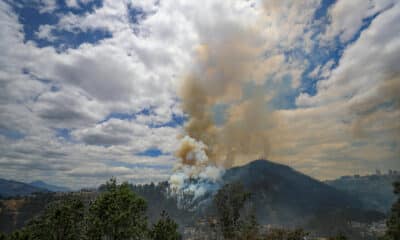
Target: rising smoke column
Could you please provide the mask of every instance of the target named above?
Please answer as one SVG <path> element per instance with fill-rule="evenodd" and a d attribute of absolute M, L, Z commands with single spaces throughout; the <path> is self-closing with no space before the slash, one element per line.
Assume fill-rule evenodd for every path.
<path fill-rule="evenodd" d="M 201 142 L 207 146 L 206 153 L 209 158 L 209 162 L 222 167 L 231 167 L 244 156 L 269 156 L 271 137 L 271 130 L 278 117 L 276 113 L 268 109 L 268 102 L 272 96 L 267 95 L 263 86 L 268 68 L 263 53 L 262 43 L 260 37 L 254 29 L 235 29 L 221 39 L 212 41 L 199 47 L 196 69 L 184 81 L 180 92 L 182 100 L 183 111 L 189 115 L 189 120 L 185 128 L 185 134 Z M 226 120 L 222 125 L 215 125 L 212 109 L 218 104 L 222 104 L 228 107 L 225 114 Z M 245 96 L 243 90 L 245 83 L 259 84 L 252 93 Z"/>
<path fill-rule="evenodd" d="M 224 29 L 209 35 L 201 36 L 202 43 L 197 47 L 195 65 L 187 77 L 183 79 L 179 93 L 182 100 L 182 109 L 189 117 L 181 143 L 176 155 L 179 160 L 174 172 L 169 181 L 173 192 L 179 195 L 192 193 L 194 200 L 211 190 L 218 188 L 223 169 L 251 160 L 261 156 L 268 157 L 274 145 L 279 142 L 273 129 L 279 123 L 279 115 L 268 108 L 268 103 L 272 97 L 272 91 L 267 91 L 264 86 L 269 68 L 267 58 L 264 53 L 265 49 L 263 38 L 259 27 L 225 22 L 222 27 L 216 25 L 215 30 Z M 226 109 L 223 123 L 217 125 L 214 120 L 213 108 L 217 105 L 224 105 Z M 245 85 L 250 83 L 254 85 L 253 90 L 250 94 L 244 91 Z"/>
<path fill-rule="evenodd" d="M 208 200 L 208 195 L 211 194 L 220 187 L 220 182 L 224 169 L 209 162 L 209 159 L 206 152 L 208 147 L 203 143 L 196 140 L 188 136 L 186 136 L 181 139 L 181 146 L 177 153 L 176 153 L 180 160 L 175 166 L 174 173 L 169 180 L 171 193 L 177 197 L 178 205 L 182 208 L 190 209 L 199 205 L 204 201 Z"/>

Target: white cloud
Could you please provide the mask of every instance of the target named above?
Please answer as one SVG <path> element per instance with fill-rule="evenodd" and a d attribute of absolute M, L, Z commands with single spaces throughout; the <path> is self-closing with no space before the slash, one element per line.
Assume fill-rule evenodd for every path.
<path fill-rule="evenodd" d="M 176 92 L 182 78 L 195 67 L 193 58 L 200 44 L 209 43 L 218 45 L 228 35 L 253 27 L 262 50 L 259 54 L 263 62 L 261 72 L 271 81 L 279 83 L 286 74 L 291 74 L 293 79 L 289 85 L 294 91 L 301 86 L 301 75 L 308 66 L 307 58 L 284 55 L 294 49 L 309 54 L 317 43 L 312 38 L 317 23 L 312 21 L 315 11 L 320 5 L 320 1 L 159 1 L 121 1 L 105 0 L 102 7 L 80 15 L 71 14 L 59 15 L 60 21 L 54 25 L 41 25 L 36 33 L 39 38 L 53 41 L 52 29 L 80 32 L 96 29 L 107 30 L 113 35 L 94 44 L 84 43 L 76 48 L 56 49 L 51 46 L 40 48 L 32 41 L 24 42 L 24 32 L 16 14 L 7 3 L 0 1 L 0 52 L 0 128 L 21 133 L 24 137 L 18 140 L 0 135 L 0 177 L 22 180 L 42 179 L 75 187 L 100 184 L 111 176 L 119 176 L 124 180 L 138 181 L 168 179 L 169 168 L 174 162 L 173 153 L 178 144 L 176 139 L 181 127 L 150 127 L 170 122 L 174 114 L 182 116 Z M 331 70 L 332 60 L 315 70 L 314 76 L 325 80 L 318 82 L 316 96 L 302 94 L 295 100 L 300 108 L 284 111 L 286 127 L 281 137 L 287 142 L 273 154 L 274 160 L 288 163 L 292 161 L 294 166 L 318 177 L 331 177 L 346 173 L 344 159 L 351 159 L 351 167 L 364 166 L 365 171 L 376 168 L 380 157 L 386 166 L 396 166 L 393 154 L 397 151 L 383 146 L 393 142 L 400 145 L 397 137 L 388 133 L 399 130 L 395 120 L 399 115 L 398 108 L 363 115 L 364 111 L 352 109 L 368 109 L 370 101 L 375 106 L 394 98 L 389 89 L 397 89 L 396 78 L 387 77 L 387 73 L 398 71 L 399 53 L 399 8 L 398 4 L 379 15 L 352 45 L 348 46 L 335 69 Z M 330 40 L 337 35 L 345 42 L 359 30 L 363 19 L 385 9 L 390 5 L 389 1 L 362 1 L 355 7 L 350 8 L 348 1 L 337 1 L 329 11 L 331 22 L 321 39 Z M 142 9 L 145 13 L 137 25 L 129 21 L 128 4 Z M 150 148 L 157 148 L 170 155 L 151 157 L 136 155 Z M 353 130 L 365 125 L 370 125 L 365 134 L 374 136 L 351 139 Z M 54 1 L 42 1 L 42 11 L 50 13 L 58 7 Z M 106 119 L 113 112 L 135 115 L 133 119 Z M 56 128 L 69 129 L 69 136 L 57 136 Z M 88 1 L 67 1 L 71 7 L 79 7 Z M 151 114 L 136 114 L 145 109 Z"/>
<path fill-rule="evenodd" d="M 297 100 L 298 106 L 316 106 L 339 100 L 348 100 L 354 97 L 380 85 L 390 75 L 399 72 L 399 65 L 396 63 L 400 61 L 400 49 L 399 45 L 400 41 L 399 35 L 400 25 L 396 24 L 400 19 L 399 13 L 400 11 L 400 6 L 397 5 L 378 16 L 372 23 L 370 27 L 363 32 L 358 40 L 347 48 L 339 62 L 339 65 L 332 72 L 329 79 L 318 82 L 317 89 L 318 92 L 316 96 L 301 95 Z"/>
<path fill-rule="evenodd" d="M 7 4 L 2 2 L 0 16 L 2 20 L 1 29 L 5 37 L 0 40 L 0 47 L 4 54 L 0 59 L 2 68 L 1 75 L 1 106 L 0 125 L 2 129 L 21 132 L 25 138 L 16 140 L 1 136 L 1 145 L 0 164 L 8 168 L 1 171 L 2 176 L 27 181 L 33 178 L 42 178 L 54 182 L 64 179 L 63 184 L 83 187 L 83 182 L 75 181 L 70 173 L 77 171 L 73 169 L 87 169 L 88 182 L 105 181 L 104 176 L 92 174 L 91 171 L 102 171 L 87 166 L 106 159 L 112 159 L 128 163 L 142 162 L 149 165 L 146 171 L 133 171 L 123 179 L 132 181 L 137 180 L 143 181 L 148 175 L 148 171 L 152 171 L 153 179 L 166 179 L 166 170 L 152 170 L 152 166 L 163 165 L 172 166 L 171 156 L 147 157 L 135 155 L 150 148 L 158 148 L 165 153 L 172 153 L 179 129 L 166 127 L 151 129 L 145 124 L 154 123 L 161 124 L 170 121 L 173 113 L 181 114 L 176 108 L 175 88 L 172 83 L 177 74 L 178 64 L 182 64 L 189 59 L 182 50 L 166 45 L 160 40 L 140 39 L 134 35 L 126 21 L 111 23 L 117 25 L 125 25 L 125 31 L 111 39 L 101 42 L 96 45 L 84 44 L 78 48 L 60 52 L 51 47 L 39 48 L 32 42 L 24 42 L 22 26 L 18 22 L 18 18 Z M 155 108 L 154 117 L 137 123 L 114 119 L 97 124 L 112 112 L 136 113 L 145 108 Z M 71 129 L 69 140 L 56 136 L 55 128 L 64 128 Z M 49 39 L 50 29 L 54 26 L 42 25 L 38 33 L 41 37 Z M 109 175 L 118 175 L 121 168 L 108 168 Z M 107 12 L 112 12 L 107 2 L 103 9 Z M 115 19 L 125 12 L 114 11 Z M 160 51 L 152 53 L 154 43 Z M 97 142 L 90 141 L 94 135 Z M 92 145 L 97 143 L 109 146 Z M 180 61 L 181 56 L 187 58 Z"/>
<path fill-rule="evenodd" d="M 180 133 L 177 129 L 168 127 L 151 128 L 144 124 L 140 124 L 134 120 L 129 121 L 116 119 L 110 119 L 109 121 L 99 124 L 98 124 L 91 128 L 84 128 L 73 132 L 73 136 L 77 139 L 89 145 L 121 145 L 130 146 L 131 150 L 137 153 L 144 151 L 151 148 L 158 148 L 166 153 L 171 153 L 177 142 L 176 136 Z"/>
<path fill-rule="evenodd" d="M 329 15 L 331 23 L 327 28 L 325 34 L 321 39 L 328 41 L 332 40 L 334 37 L 338 36 L 341 42 L 346 42 L 352 39 L 356 33 L 360 30 L 363 24 L 364 19 L 375 16 L 374 15 L 386 10 L 397 2 L 393 0 L 375 0 L 371 1 L 357 0 L 350 1 L 342 0 L 338 0 L 329 10 Z"/>
<path fill-rule="evenodd" d="M 38 2 L 40 7 L 40 11 L 41 13 L 46 12 L 52 12 L 58 7 L 57 4 L 57 0 L 36 0 Z M 34 1 L 32 2 L 35 2 L 35 0 Z"/>
<path fill-rule="evenodd" d="M 288 112 L 290 119 L 289 131 L 294 139 L 288 139 L 287 143 L 296 154 L 290 154 L 282 158 L 291 159 L 297 158 L 308 159 L 309 163 L 301 163 L 305 169 L 312 165 L 315 169 L 314 176 L 334 177 L 347 168 L 348 174 L 355 171 L 365 173 L 374 168 L 382 169 L 399 168 L 400 140 L 400 127 L 399 123 L 400 115 L 398 91 L 400 91 L 399 61 L 400 51 L 400 38 L 398 32 L 400 32 L 400 5 L 398 4 L 390 9 L 380 14 L 362 34 L 359 39 L 346 49 L 337 67 L 328 74 L 328 78 L 318 82 L 316 95 L 300 94 L 296 101 L 298 106 L 306 108 Z"/>
<path fill-rule="evenodd" d="M 72 88 L 63 88 L 59 91 L 55 92 L 47 92 L 37 97 L 36 101 L 32 105 L 32 111 L 45 121 L 50 127 L 67 128 L 84 127 L 90 124 L 94 124 L 102 119 L 107 112 L 103 105 L 87 96 L 76 89 Z"/>
<path fill-rule="evenodd" d="M 74 8 L 78 8 L 79 6 L 79 1 L 77 0 L 66 0 L 66 5 L 69 7 Z"/>
<path fill-rule="evenodd" d="M 38 31 L 37 30 L 36 35 L 39 39 L 43 39 L 48 41 L 52 41 L 56 40 L 56 38 L 52 33 L 53 30 L 55 29 L 54 26 L 46 24 L 44 25 L 40 25 Z"/>

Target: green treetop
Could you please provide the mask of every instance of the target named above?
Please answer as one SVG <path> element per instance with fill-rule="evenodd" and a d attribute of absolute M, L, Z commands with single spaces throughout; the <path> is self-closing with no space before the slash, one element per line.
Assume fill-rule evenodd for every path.
<path fill-rule="evenodd" d="M 114 240 L 135 239 L 133 240 L 145 239 L 147 234 L 147 219 L 145 214 L 147 205 L 144 199 L 138 196 L 131 190 L 131 186 L 127 183 L 117 184 L 115 179 L 112 179 L 105 184 L 105 191 L 100 194 L 94 202 L 90 205 L 87 219 L 88 225 L 87 235 L 89 239 L 105 239 Z"/>

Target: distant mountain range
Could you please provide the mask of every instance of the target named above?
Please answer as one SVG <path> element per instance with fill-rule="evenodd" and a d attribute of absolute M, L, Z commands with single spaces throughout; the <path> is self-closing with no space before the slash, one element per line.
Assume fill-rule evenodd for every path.
<path fill-rule="evenodd" d="M 244 186 L 246 190 L 252 194 L 252 202 L 255 209 L 257 217 L 262 221 L 291 225 L 298 225 L 323 213 L 342 211 L 351 211 L 353 216 L 357 215 L 357 218 L 363 218 L 362 200 L 344 191 L 342 191 L 294 170 L 288 166 L 265 160 L 256 160 L 246 165 L 229 169 L 226 172 L 223 178 L 225 183 L 236 182 L 241 182 Z"/>
<path fill-rule="evenodd" d="M 45 189 L 52 192 L 67 192 L 71 191 L 70 189 L 65 187 L 59 186 L 48 184 L 42 181 L 38 180 L 39 181 L 34 181 L 29 184 L 31 185 L 40 188 Z"/>
<path fill-rule="evenodd" d="M 391 181 L 382 181 L 359 179 L 357 183 L 353 183 L 351 179 L 343 178 L 333 181 L 321 182 L 284 165 L 265 160 L 256 160 L 243 166 L 231 168 L 226 171 L 222 179 L 223 184 L 238 182 L 242 183 L 247 191 L 251 193 L 251 204 L 260 223 L 265 224 L 274 224 L 291 227 L 300 226 L 320 232 L 333 234 L 348 229 L 349 222 L 371 222 L 381 220 L 386 216 L 382 213 L 391 203 L 391 198 L 383 197 L 384 201 L 371 201 L 375 204 L 367 204 L 374 195 L 382 188 L 387 192 L 391 187 Z M 19 182 L 0 179 L 0 194 L 4 197 L 27 195 L 37 192 L 49 193 L 22 199 L 18 198 L 0 201 L 0 222 L 4 222 L 4 226 L 0 225 L 0 231 L 10 231 L 23 224 L 44 209 L 46 204 L 61 196 L 50 192 L 63 191 L 68 191 L 67 188 L 50 185 L 40 181 L 36 181 L 29 184 Z M 158 218 L 161 211 L 166 210 L 173 219 L 179 223 L 180 227 L 194 225 L 199 218 L 207 217 L 207 214 L 212 214 L 212 210 L 189 211 L 178 208 L 176 200 L 167 194 L 169 185 L 166 181 L 158 184 L 132 185 L 132 189 L 148 201 L 148 216 L 150 221 L 154 221 Z M 10 221 L 15 218 L 19 220 L 19 224 L 14 224 L 11 228 Z M 75 192 L 84 199 L 88 193 Z M 96 195 L 96 189 L 89 194 Z M 20 205 L 14 204 L 20 200 Z"/>
<path fill-rule="evenodd" d="M 3 197 L 7 197 L 20 196 L 29 195 L 36 192 L 47 192 L 48 190 L 25 183 L 11 180 L 0 179 L 0 196 Z"/>
<path fill-rule="evenodd" d="M 0 197 L 7 197 L 24 196 L 39 192 L 61 192 L 70 191 L 68 188 L 51 185 L 46 183 L 42 181 L 35 181 L 31 183 L 25 183 L 11 180 L 1 179 L 0 180 Z"/>
<path fill-rule="evenodd" d="M 251 205 L 254 209 L 259 222 L 263 224 L 276 224 L 290 227 L 301 226 L 312 229 L 316 228 L 322 232 L 333 232 L 343 230 L 349 221 L 370 222 L 384 219 L 384 214 L 364 207 L 363 202 L 358 197 L 312 178 L 284 165 L 265 160 L 257 160 L 245 165 L 226 170 L 222 180 L 222 184 L 237 182 L 243 183 L 245 190 L 251 193 Z M 196 213 L 191 207 L 189 212 L 178 208 L 172 198 L 167 196 L 168 182 L 156 185 L 152 184 L 133 186 L 134 191 L 146 199 L 149 206 L 148 213 L 151 220 L 157 217 L 164 208 L 181 226 L 195 224 L 197 218 L 206 217 L 207 214 L 212 214 L 212 210 L 203 205 Z M 202 198 L 201 202 L 212 202 Z M 330 225 L 330 229 L 323 228 Z"/>
<path fill-rule="evenodd" d="M 362 202 L 365 208 L 387 212 L 389 211 L 396 198 L 395 194 L 393 192 L 393 188 L 392 184 L 397 180 L 400 180 L 400 174 L 396 172 L 388 174 L 376 174 L 364 176 L 355 175 L 353 176 L 344 176 L 334 180 L 325 181 L 325 183 L 331 186 L 344 191 L 350 194 L 359 198 Z"/>

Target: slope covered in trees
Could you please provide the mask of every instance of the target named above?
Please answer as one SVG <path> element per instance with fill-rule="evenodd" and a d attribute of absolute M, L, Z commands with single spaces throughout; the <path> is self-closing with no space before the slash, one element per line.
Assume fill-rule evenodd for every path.
<path fill-rule="evenodd" d="M 65 196 L 60 201 L 55 201 L 48 205 L 46 209 L 43 213 L 32 220 L 23 228 L 12 233 L 7 236 L 3 235 L 0 238 L 12 240 L 70 240 L 83 239 L 98 240 L 105 239 L 109 240 L 154 239 L 159 239 L 161 233 L 169 238 L 161 238 L 161 239 L 176 240 L 181 238 L 178 229 L 178 225 L 167 216 L 166 212 L 161 216 L 160 220 L 153 225 L 149 225 L 146 216 L 147 204 L 145 200 L 132 191 L 131 187 L 128 183 L 117 184 L 115 179 L 111 179 L 104 187 L 102 192 L 91 202 L 87 205 L 78 197 L 73 195 Z"/>
<path fill-rule="evenodd" d="M 305 219 L 310 219 L 322 213 L 333 212 L 339 210 L 343 210 L 349 213 L 349 217 L 362 218 L 365 212 L 359 199 L 343 191 L 338 190 L 308 176 L 296 171 L 285 165 L 275 163 L 265 160 L 256 160 L 244 166 L 228 169 L 224 176 L 224 183 L 239 182 L 243 183 L 245 189 L 252 194 L 251 200 L 257 210 L 257 218 L 264 223 L 277 223 L 289 226 L 295 226 L 299 224 L 304 223 Z M 376 213 L 376 218 L 383 217 L 383 214 Z"/>
<path fill-rule="evenodd" d="M 42 192 L 48 192 L 48 190 L 44 188 L 38 187 L 28 184 L 16 181 L 1 179 L 0 180 L 0 197 L 7 198 L 7 197 L 11 197 L 29 195 L 33 193 Z"/>
<path fill-rule="evenodd" d="M 392 190 L 392 185 L 400 176 L 400 175 L 392 173 L 393 174 L 378 174 L 363 176 L 344 176 L 334 180 L 325 181 L 325 183 L 337 189 L 342 190 L 360 199 L 365 208 L 386 212 L 390 211 L 393 202 L 395 201 L 396 197 Z"/>

